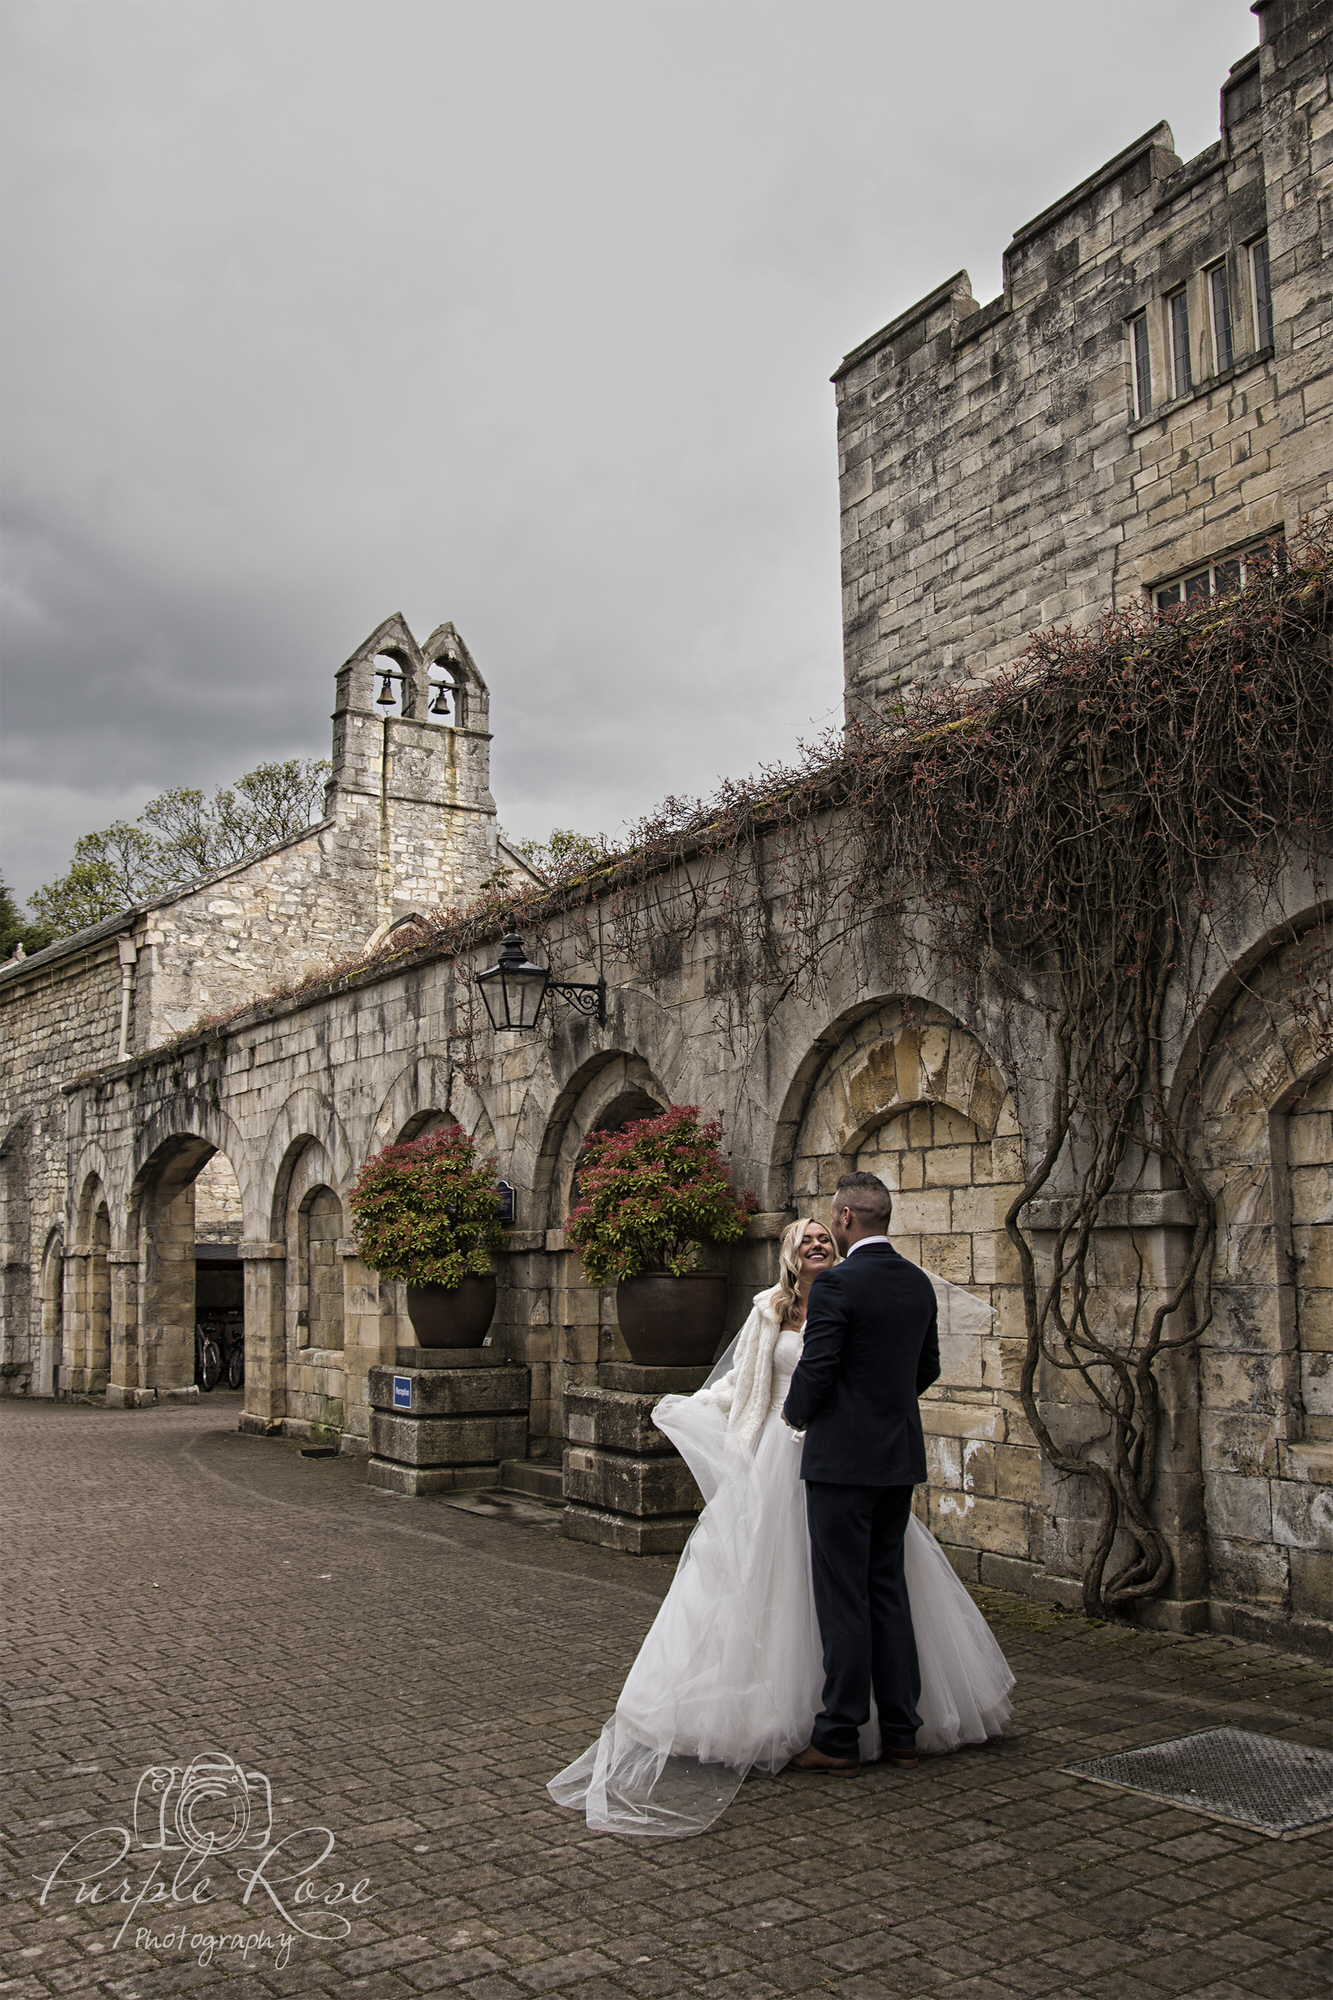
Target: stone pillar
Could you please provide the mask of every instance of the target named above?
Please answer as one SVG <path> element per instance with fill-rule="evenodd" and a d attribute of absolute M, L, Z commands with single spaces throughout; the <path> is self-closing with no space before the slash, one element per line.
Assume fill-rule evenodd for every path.
<path fill-rule="evenodd" d="M 279 1430 L 286 1413 L 287 1379 L 286 1342 L 286 1243 L 280 1240 L 244 1239 L 238 1247 L 244 1268 L 244 1310 L 245 1356 L 244 1406 L 238 1429 L 263 1436 Z"/>
<path fill-rule="evenodd" d="M 107 1255 L 110 1283 L 110 1371 L 106 1391 L 107 1407 L 130 1408 L 142 1407 L 156 1399 L 143 1383 L 139 1319 L 139 1259 L 137 1253 L 126 1255 L 112 1252 Z"/>
<path fill-rule="evenodd" d="M 370 1407 L 369 1376 L 375 1366 L 392 1364 L 397 1349 L 401 1285 L 383 1279 L 361 1260 L 355 1237 L 340 1237 L 335 1247 L 342 1260 L 342 1292 L 344 1303 L 344 1332 L 341 1451 L 364 1455 L 369 1449 Z"/>
<path fill-rule="evenodd" d="M 194 1191 L 191 1183 L 168 1202 L 152 1202 L 141 1222 L 143 1246 L 139 1293 L 139 1386 L 149 1392 L 145 1400 L 195 1400 L 199 1393 L 195 1380 L 195 1234 Z"/>
<path fill-rule="evenodd" d="M 91 1278 L 92 1254 L 85 1246 L 66 1251 L 64 1272 L 65 1288 L 63 1350 L 60 1360 L 59 1396 L 65 1398 L 76 1393 L 86 1393 L 89 1302 L 88 1295 Z"/>
<path fill-rule="evenodd" d="M 566 1447 L 564 1453 L 565 1532 L 570 1538 L 636 1554 L 672 1554 L 682 1549 L 703 1503 L 693 1477 L 667 1437 L 652 1424 L 651 1411 L 665 1393 L 691 1394 L 706 1380 L 711 1368 L 649 1368 L 626 1362 L 602 1363 L 596 1385 L 567 1385 L 564 1398 Z"/>
<path fill-rule="evenodd" d="M 551 1386 L 553 1349 L 552 1306 L 554 1257 L 546 1252 L 546 1232 L 509 1230 L 499 1264 L 499 1295 L 493 1335 L 507 1358 L 528 1368 L 530 1385 L 526 1457 L 539 1461 L 550 1459 L 552 1478 L 558 1478 L 560 1439 L 552 1436 L 552 1415 L 559 1421 L 559 1405 L 553 1405 Z"/>
<path fill-rule="evenodd" d="M 529 1399 L 528 1368 L 496 1363 L 492 1349 L 427 1349 L 414 1346 L 398 1348 L 394 1367 L 376 1366 L 369 1373 L 371 1455 L 366 1483 L 371 1489 L 407 1497 L 463 1489 L 491 1488 L 499 1484 L 501 1460 L 525 1458 Z"/>

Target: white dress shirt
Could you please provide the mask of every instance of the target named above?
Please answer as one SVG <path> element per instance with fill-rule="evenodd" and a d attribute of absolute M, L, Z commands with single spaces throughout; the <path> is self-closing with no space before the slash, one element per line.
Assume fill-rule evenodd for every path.
<path fill-rule="evenodd" d="M 849 1257 L 861 1248 L 873 1244 L 889 1244 L 889 1239 L 886 1234 L 879 1234 L 859 1238 L 849 1246 L 845 1256 Z"/>

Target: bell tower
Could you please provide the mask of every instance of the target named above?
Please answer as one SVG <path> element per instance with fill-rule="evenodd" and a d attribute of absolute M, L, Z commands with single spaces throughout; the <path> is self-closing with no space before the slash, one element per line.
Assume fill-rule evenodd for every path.
<path fill-rule="evenodd" d="M 373 903 L 378 924 L 390 923 L 410 910 L 468 903 L 498 864 L 497 809 L 489 788 L 489 698 L 486 684 L 452 623 L 443 624 L 420 646 L 399 613 L 376 629 L 338 671 L 333 719 L 333 768 L 326 796 L 325 816 L 352 834 L 374 878 Z"/>

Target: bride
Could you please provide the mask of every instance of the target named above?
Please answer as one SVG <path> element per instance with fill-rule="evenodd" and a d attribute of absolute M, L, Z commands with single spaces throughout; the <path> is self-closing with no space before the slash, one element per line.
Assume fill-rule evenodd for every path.
<path fill-rule="evenodd" d="M 702 1832 L 724 1811 L 751 1768 L 776 1773 L 809 1742 L 823 1687 L 822 1648 L 812 1592 L 809 1544 L 800 1471 L 801 1441 L 779 1414 L 801 1352 L 807 1297 L 816 1274 L 839 1261 L 830 1235 L 818 1222 L 801 1218 L 783 1232 L 778 1284 L 755 1295 L 753 1312 L 702 1388 L 693 1396 L 664 1396 L 652 1416 L 689 1464 L 707 1503 L 680 1559 L 674 1579 L 598 1741 L 547 1785 L 556 1803 L 585 1810 L 590 1829 L 628 1834 L 683 1836 Z M 912 1517 L 905 1538 L 905 1569 L 921 1672 L 919 1750 L 942 1753 L 1002 1732 L 1014 1679 L 998 1645 L 934 1537 Z M 934 1277 L 942 1331 L 988 1331 L 992 1310 L 962 1290 Z M 862 1760 L 880 1755 L 879 1729 L 874 1715 L 861 1731 Z"/>

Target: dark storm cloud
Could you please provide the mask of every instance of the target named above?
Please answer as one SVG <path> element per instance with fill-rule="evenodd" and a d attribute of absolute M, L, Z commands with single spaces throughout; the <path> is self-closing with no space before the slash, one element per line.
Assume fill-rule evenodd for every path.
<path fill-rule="evenodd" d="M 541 835 L 555 822 L 608 830 L 656 801 L 785 754 L 840 713 L 835 439 L 829 373 L 841 354 L 962 264 L 989 298 L 1010 232 L 1163 115 L 1186 152 L 1213 139 L 1224 71 L 1256 38 L 1244 0 L 1010 0 L 950 6 L 591 0 L 456 5 L 447 0 L 217 0 L 206 8 L 164 0 L 11 0 L 7 9 L 5 870 L 22 894 L 63 867 L 74 837 L 173 783 L 216 784 L 271 756 L 326 753 L 333 669 L 383 617 L 400 608 L 420 634 L 452 617 L 493 687 L 493 787 L 510 831 Z"/>

